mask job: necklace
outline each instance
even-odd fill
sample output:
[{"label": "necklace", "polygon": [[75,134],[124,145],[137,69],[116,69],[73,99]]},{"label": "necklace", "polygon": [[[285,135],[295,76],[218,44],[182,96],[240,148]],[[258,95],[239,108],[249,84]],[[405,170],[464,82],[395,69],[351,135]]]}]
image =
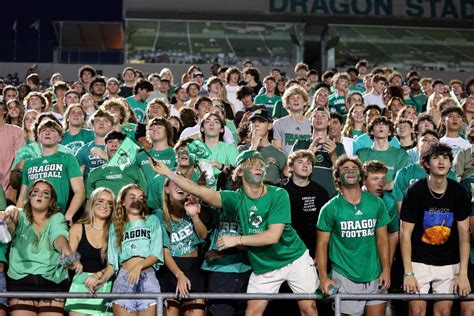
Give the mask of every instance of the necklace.
[{"label": "necklace", "polygon": [[101,229],[96,228],[93,223],[92,225],[91,223],[91,226],[94,230],[99,231],[103,231],[104,230],[103,226]]},{"label": "necklace", "polygon": [[447,190],[447,185],[446,188],[445,187],[444,192],[438,197],[435,195],[439,193],[434,194],[436,193],[432,191],[429,181],[427,181],[429,191],[431,195],[434,199],[439,200],[443,198]]}]

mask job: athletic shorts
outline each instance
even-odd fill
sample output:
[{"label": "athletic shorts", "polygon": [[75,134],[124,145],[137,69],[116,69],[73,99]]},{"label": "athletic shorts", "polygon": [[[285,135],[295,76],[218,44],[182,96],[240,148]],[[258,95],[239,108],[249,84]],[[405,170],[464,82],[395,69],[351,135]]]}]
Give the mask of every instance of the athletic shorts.
[{"label": "athletic shorts", "polygon": [[453,292],[455,279],[456,279],[459,273],[460,266],[458,262],[458,264],[439,266],[429,265],[421,263],[413,262],[412,265],[413,271],[418,282],[420,286],[420,294],[428,294],[431,286],[433,294],[452,294]]},{"label": "athletic shorts", "polygon": [[256,274],[253,272],[250,277],[247,289],[247,293],[278,293],[282,283],[286,281],[291,289],[295,293],[314,293],[319,286],[319,281],[316,270],[314,261],[309,254],[307,249],[302,256],[284,267],[261,274]]},{"label": "athletic shorts", "polygon": [[8,277],[7,287],[9,292],[68,292],[69,286],[68,279],[58,283],[45,279],[40,275],[27,275],[26,277],[16,280]]},{"label": "athletic shorts", "polygon": [[[382,293],[379,289],[379,281],[378,279],[365,283],[356,283],[350,280],[349,279],[333,270],[332,273],[332,279],[335,283],[339,285],[338,293],[353,294],[377,294]],[[342,300],[340,305],[342,313],[352,315],[363,315],[365,310],[365,305],[376,305],[386,303],[382,300],[372,300],[354,301]]]},{"label": "athletic shorts", "polygon": [[[198,257],[173,257],[177,265],[180,269],[191,282],[191,288],[190,293],[200,293],[205,292],[206,288],[206,271],[202,270],[201,271],[202,259]],[[174,293],[176,291],[177,283],[177,279],[173,273],[164,266],[160,268],[157,274],[163,292],[170,292]]]},{"label": "athletic shorts", "polygon": [[[128,271],[122,268],[119,272],[112,288],[113,293],[161,293],[160,285],[155,275],[155,271],[153,268],[149,268],[141,272],[138,283],[134,284],[131,284],[127,281]],[[129,312],[134,313],[147,310],[152,306],[157,304],[157,301],[152,299],[119,299],[117,300],[113,300],[113,304],[119,305]]]}]

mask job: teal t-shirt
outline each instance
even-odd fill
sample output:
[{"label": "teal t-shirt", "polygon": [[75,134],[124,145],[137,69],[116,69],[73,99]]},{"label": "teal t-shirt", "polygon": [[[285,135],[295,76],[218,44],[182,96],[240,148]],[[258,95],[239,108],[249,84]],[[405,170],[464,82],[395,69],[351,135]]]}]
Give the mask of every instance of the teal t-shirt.
[{"label": "teal t-shirt", "polygon": [[387,229],[388,233],[395,233],[399,231],[400,231],[400,219],[395,199],[392,192],[384,192],[382,199],[387,209],[389,215],[390,221],[387,225]]},{"label": "teal t-shirt", "polygon": [[275,104],[273,108],[272,117],[278,119],[289,115],[288,111],[284,108],[283,103],[280,101]]},{"label": "teal t-shirt", "polygon": [[90,142],[94,141],[94,133],[92,130],[86,129],[81,129],[80,132],[75,135],[70,135],[70,131],[66,130],[63,134],[61,144],[71,149],[73,154],[77,154],[76,153],[81,147]]},{"label": "teal t-shirt", "polygon": [[[41,157],[42,155],[42,151],[40,145],[36,142],[28,142],[28,143],[19,148],[15,155],[15,159],[12,165],[12,171],[17,165],[17,164],[24,160],[26,160]],[[59,152],[69,153],[73,153],[71,149],[61,144],[58,144],[58,148],[57,146]]]},{"label": "teal t-shirt", "polygon": [[[209,147],[211,154],[209,160],[214,161],[228,165],[235,165],[237,157],[239,153],[235,144],[219,141],[217,145],[213,147]],[[217,179],[222,170],[216,169],[218,168],[213,167],[214,176]]]},{"label": "teal t-shirt", "polygon": [[111,189],[117,198],[121,188],[129,184],[136,184],[146,192],[147,192],[147,182],[143,173],[139,167],[135,165],[128,166],[122,170],[116,166],[110,166],[104,165],[91,171],[86,183],[86,196],[89,196],[96,188],[103,187]]},{"label": "teal t-shirt", "polygon": [[125,99],[130,104],[130,106],[137,116],[137,118],[140,123],[144,123],[145,122],[146,112],[147,103],[144,101],[140,102],[135,100],[133,95]]},{"label": "teal t-shirt", "polygon": [[[374,142],[370,137],[369,133],[364,133],[356,138],[353,142],[353,152],[355,155],[359,149],[365,148],[372,147]],[[396,148],[400,148],[399,140],[395,137],[391,137],[393,138],[389,141],[390,146]]]},{"label": "teal t-shirt", "polygon": [[69,234],[67,225],[63,214],[59,213],[53,214],[44,225],[41,231],[37,232],[35,226],[30,223],[24,210],[20,210],[18,224],[12,238],[9,259],[9,263],[8,276],[13,279],[18,280],[29,275],[40,275],[44,278],[58,284],[68,278],[67,269],[60,265],[58,265],[58,261],[61,255],[54,247],[54,242],[59,236],[63,236],[69,241]]},{"label": "teal t-shirt", "polygon": [[92,148],[96,147],[104,151],[106,150],[105,145],[98,145],[93,141],[82,146],[76,153],[75,156],[78,161],[80,166],[84,166],[84,178],[86,181],[89,175],[92,170],[106,163],[107,161],[97,156],[92,155],[91,152]]},{"label": "teal t-shirt", "polygon": [[364,148],[359,150],[356,154],[359,158],[362,163],[372,160],[378,160],[382,162],[386,165],[388,169],[386,177],[386,182],[392,182],[394,179],[397,172],[409,164],[408,161],[408,156],[405,150],[389,146],[387,150],[382,151],[376,150],[372,148]]},{"label": "teal t-shirt", "polygon": [[115,272],[121,267],[123,263],[133,257],[139,257],[146,258],[150,256],[155,256],[158,260],[153,266],[157,271],[162,264],[164,264],[163,249],[163,236],[161,223],[156,215],[149,215],[143,219],[139,219],[134,221],[125,223],[124,231],[121,244],[121,249],[117,248],[116,239],[115,224],[110,225],[109,231],[108,250],[108,256],[107,254],[108,263],[112,265]]},{"label": "teal t-shirt", "polygon": [[273,113],[273,111],[274,107],[277,102],[281,102],[281,97],[276,95],[274,95],[271,97],[269,97],[265,94],[260,94],[262,95],[257,95],[254,100],[254,104],[257,105],[265,105],[267,109],[268,113]]},{"label": "teal t-shirt", "polygon": [[[148,153],[154,158],[163,162],[167,167],[171,169],[175,168],[176,164],[176,155],[172,147],[167,147],[169,148],[159,151],[152,149],[148,150]],[[139,152],[136,157],[136,163],[140,168],[145,176],[148,183],[150,183],[153,178],[156,174],[150,164],[149,160],[149,156],[144,152]]]},{"label": "teal t-shirt", "polygon": [[[225,256],[222,258],[213,260],[210,262],[204,261],[201,268],[208,271],[228,273],[242,273],[251,270],[248,260],[247,252],[244,250],[233,249],[229,252],[224,251]],[[209,250],[219,250],[216,244],[219,237],[224,236],[241,236],[241,230],[236,213],[225,213],[215,209],[213,209],[213,214],[217,219],[217,223],[210,236],[210,243]]]},{"label": "teal t-shirt", "polygon": [[164,223],[164,227],[169,237],[169,245],[168,245],[170,252],[173,257],[178,257],[186,255],[192,253],[198,249],[198,246],[205,242],[197,234],[194,228],[194,225],[192,220],[189,216],[185,214],[181,220],[177,221],[172,220],[168,223],[164,222],[163,217],[163,211],[159,209],[155,211],[158,218]]},{"label": "teal t-shirt", "polygon": [[289,197],[286,190],[269,185],[267,185],[267,193],[257,199],[249,198],[242,188],[235,191],[220,191],[224,213],[234,214],[239,220],[243,235],[253,235],[261,233],[268,230],[270,224],[284,224],[284,229],[277,244],[259,247],[246,247],[248,252],[250,263],[255,274],[261,274],[278,269],[287,265],[302,256],[307,248],[301,239],[291,225],[291,209]]},{"label": "teal t-shirt", "polygon": [[[317,228],[322,231],[330,233],[329,248],[329,258],[335,271],[356,283],[367,283],[379,278],[382,270],[380,259],[378,254],[376,236],[376,229],[387,225],[390,221],[389,215],[384,203],[380,198],[367,192],[362,192],[361,201],[356,205],[350,204],[340,193],[324,205],[320,212],[317,224]],[[363,258],[363,260],[353,260],[356,258]]]},{"label": "teal t-shirt", "polygon": [[82,174],[78,163],[75,157],[72,154],[57,152],[52,155],[27,160],[24,166],[22,174],[22,184],[25,184],[29,188],[36,180],[41,179],[49,181],[55,189],[57,196],[57,202],[63,213],[67,210],[67,204],[71,187],[70,180],[79,177],[82,179]]}]

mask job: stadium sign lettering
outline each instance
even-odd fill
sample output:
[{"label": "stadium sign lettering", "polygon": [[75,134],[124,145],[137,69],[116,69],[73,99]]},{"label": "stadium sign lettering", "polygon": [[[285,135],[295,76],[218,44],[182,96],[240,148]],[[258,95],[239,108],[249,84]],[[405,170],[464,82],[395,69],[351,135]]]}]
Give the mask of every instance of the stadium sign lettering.
[{"label": "stadium sign lettering", "polygon": [[327,15],[367,16],[408,17],[439,18],[448,19],[453,19],[470,20],[474,19],[474,1],[470,0],[371,0],[269,0],[269,13],[276,13],[304,14]]}]

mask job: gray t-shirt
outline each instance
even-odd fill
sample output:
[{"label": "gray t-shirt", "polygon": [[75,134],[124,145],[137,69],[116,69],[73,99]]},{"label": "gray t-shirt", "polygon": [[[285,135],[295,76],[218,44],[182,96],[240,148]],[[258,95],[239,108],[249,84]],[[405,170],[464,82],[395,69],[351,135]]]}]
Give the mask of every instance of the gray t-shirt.
[{"label": "gray t-shirt", "polygon": [[305,118],[304,122],[297,122],[289,115],[279,119],[275,122],[273,126],[274,134],[274,139],[282,142],[283,146],[282,150],[287,157],[291,152],[292,147],[295,142],[300,139],[303,140],[311,140],[311,124],[309,120]]}]

